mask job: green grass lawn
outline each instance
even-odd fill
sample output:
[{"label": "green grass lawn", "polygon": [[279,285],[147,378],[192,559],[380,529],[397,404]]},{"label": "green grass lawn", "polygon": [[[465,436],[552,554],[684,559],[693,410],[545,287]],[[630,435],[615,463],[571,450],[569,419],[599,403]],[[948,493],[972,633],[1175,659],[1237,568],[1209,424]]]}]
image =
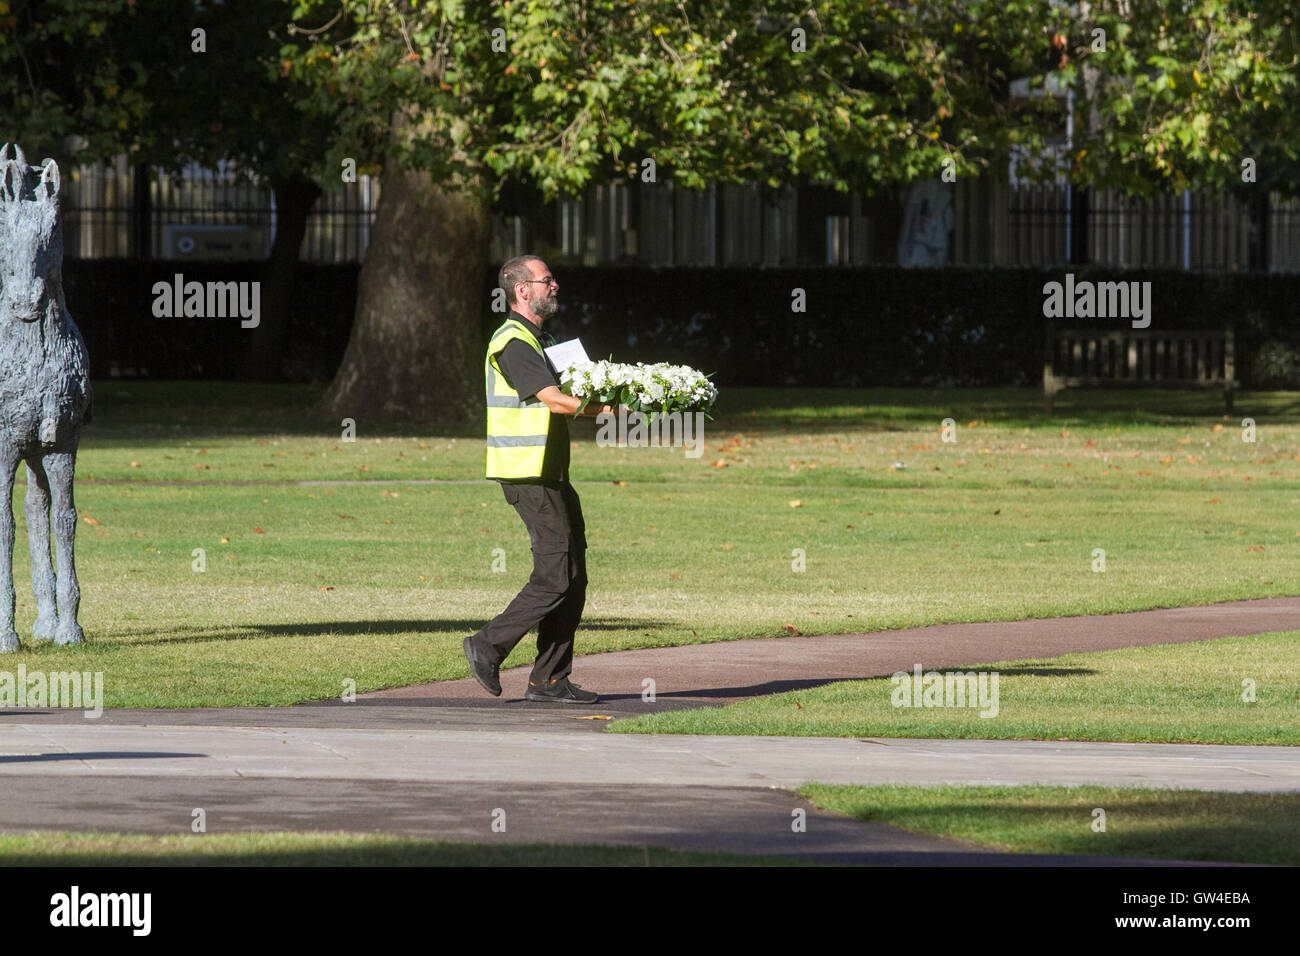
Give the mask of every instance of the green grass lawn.
[{"label": "green grass lawn", "polygon": [[[719,708],[679,710],[616,721],[607,728],[613,732],[804,736],[1071,740],[1300,745],[1300,630],[1181,644],[1162,645],[935,670],[967,672],[981,670],[998,673],[996,707],[894,706],[894,692],[911,684],[886,678],[836,682],[817,687],[754,698]],[[1253,701],[1243,700],[1245,679],[1253,682]]]},{"label": "green grass lawn", "polygon": [[[810,783],[798,791],[820,807],[864,820],[884,822],[916,832],[961,839],[989,847],[1018,853],[1099,855],[1128,858],[1300,865],[1300,830],[1294,824],[1300,813],[1300,794],[1233,794],[1128,788],[1089,787],[837,786]],[[1093,827],[1104,819],[1104,833]]]},{"label": "green grass lawn", "polygon": [[[593,421],[574,424],[573,472],[587,515],[590,582],[578,653],[779,635],[874,631],[927,624],[1105,613],[1300,593],[1300,394],[1270,393],[1240,395],[1240,416],[1226,422],[1212,394],[1065,392],[1051,416],[1039,410],[1036,390],[724,390],[698,460],[677,449],[597,448]],[[87,645],[77,648],[36,647],[0,663],[104,672],[105,706],[275,705],[338,696],[349,679],[361,690],[469,675],[459,643],[511,600],[531,570],[527,534],[495,484],[481,480],[484,450],[480,429],[426,431],[372,422],[359,410],[355,443],[309,422],[304,412],[320,388],[201,382],[105,382],[96,383],[96,418],[84,436],[78,467],[78,562]],[[16,490],[18,630],[27,639],[34,619],[19,485]],[[506,666],[531,662],[534,642],[526,638]],[[1243,443],[1239,417],[1256,421],[1257,442]],[[941,441],[942,419],[954,418],[956,442]],[[1098,548],[1105,550],[1106,572],[1092,571]]]},{"label": "green grass lawn", "polygon": [[732,866],[772,866],[811,865],[780,858],[677,851],[655,847],[578,845],[459,843],[367,834],[275,832],[171,836],[38,832],[21,834],[0,834],[0,866],[458,866],[617,866],[621,867]]}]

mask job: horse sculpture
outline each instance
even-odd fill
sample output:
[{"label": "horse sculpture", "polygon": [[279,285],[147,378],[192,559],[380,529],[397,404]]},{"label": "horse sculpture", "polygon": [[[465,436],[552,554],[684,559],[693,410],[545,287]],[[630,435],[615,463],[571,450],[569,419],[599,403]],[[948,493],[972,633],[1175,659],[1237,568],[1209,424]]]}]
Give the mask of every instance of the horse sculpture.
[{"label": "horse sculpture", "polygon": [[[12,505],[15,472],[20,459],[28,465],[25,511],[31,559],[32,585],[38,611],[32,637],[63,645],[81,643],[85,638],[77,620],[80,597],[74,562],[74,541],[77,518],[73,497],[75,459],[82,425],[89,422],[92,397],[85,344],[65,305],[61,272],[63,244],[58,202],[60,175],[56,162],[48,159],[39,167],[29,167],[21,149],[5,144],[0,153],[0,506],[0,652],[15,651],[21,646],[14,628],[15,596],[12,563],[15,528]],[[51,528],[58,570],[57,579],[51,560]]]}]

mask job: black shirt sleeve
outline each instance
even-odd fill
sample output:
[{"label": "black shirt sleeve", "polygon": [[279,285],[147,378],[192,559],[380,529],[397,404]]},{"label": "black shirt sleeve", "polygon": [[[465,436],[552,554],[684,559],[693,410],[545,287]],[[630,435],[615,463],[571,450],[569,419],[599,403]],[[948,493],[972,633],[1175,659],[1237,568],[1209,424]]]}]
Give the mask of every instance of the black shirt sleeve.
[{"label": "black shirt sleeve", "polygon": [[538,391],[552,385],[558,386],[559,382],[551,370],[546,360],[526,343],[518,339],[512,339],[498,355],[498,363],[507,381],[524,400],[534,396]]}]

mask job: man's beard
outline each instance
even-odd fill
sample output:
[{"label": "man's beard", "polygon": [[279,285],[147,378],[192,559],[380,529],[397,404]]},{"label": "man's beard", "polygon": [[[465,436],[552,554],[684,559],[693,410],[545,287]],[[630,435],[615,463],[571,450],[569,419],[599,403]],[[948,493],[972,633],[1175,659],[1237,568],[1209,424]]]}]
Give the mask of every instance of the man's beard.
[{"label": "man's beard", "polygon": [[533,310],[541,319],[548,319],[554,315],[558,309],[558,302],[554,296],[548,296],[547,298],[536,300],[533,304]]}]

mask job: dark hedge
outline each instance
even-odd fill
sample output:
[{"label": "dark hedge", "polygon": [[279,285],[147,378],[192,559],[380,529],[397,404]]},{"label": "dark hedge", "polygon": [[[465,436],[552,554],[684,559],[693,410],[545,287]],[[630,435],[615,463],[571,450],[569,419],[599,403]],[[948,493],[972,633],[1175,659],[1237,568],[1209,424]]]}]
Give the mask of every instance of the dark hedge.
[{"label": "dark hedge", "polygon": [[[1254,359],[1269,341],[1300,350],[1300,324],[1292,318],[1300,295],[1300,276],[1066,269],[848,267],[757,269],[727,268],[650,269],[636,266],[558,267],[561,309],[547,326],[561,339],[580,335],[590,356],[629,362],[674,361],[715,372],[719,386],[970,386],[1033,385],[1041,380],[1044,284],[1074,270],[1077,280],[1152,281],[1152,328],[1219,328],[1231,322],[1237,332],[1238,379],[1251,388]],[[120,260],[67,260],[63,265],[68,306],[87,341],[95,377],[144,372],[155,378],[239,378],[254,334],[235,318],[154,318],[152,285],[182,272],[186,281],[258,281],[265,264]],[[326,381],[333,375],[346,347],[357,289],[358,266],[302,264],[293,295],[284,379]],[[1125,319],[1058,321],[1060,325],[1128,327]],[[483,341],[503,317],[485,309],[481,322]],[[805,290],[806,312],[791,311],[794,289]],[[491,303],[496,269],[484,278],[484,303]]]}]

